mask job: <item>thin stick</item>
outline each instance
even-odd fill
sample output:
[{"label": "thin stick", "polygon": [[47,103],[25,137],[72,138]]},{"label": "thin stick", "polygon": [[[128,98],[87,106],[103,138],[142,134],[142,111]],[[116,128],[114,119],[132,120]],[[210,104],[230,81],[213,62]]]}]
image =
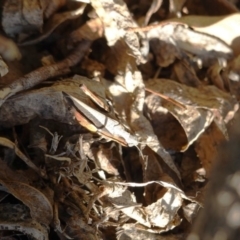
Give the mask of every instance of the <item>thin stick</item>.
[{"label": "thin stick", "polygon": [[160,93],[154,91],[150,89],[145,87],[145,90],[154,94],[157,95],[163,99],[164,99],[178,106],[179,107],[184,108],[182,109],[186,109],[186,106],[175,100],[171,98]]},{"label": "thin stick", "polygon": [[90,41],[85,40],[80,43],[68,57],[61,61],[57,63],[39,68],[29,73],[24,76],[17,79],[17,80],[1,89],[0,90],[0,107],[4,102],[5,100],[19,92],[24,90],[29,89],[46,80],[53,77],[59,76],[59,72],[62,72],[62,69],[66,69],[70,67],[74,66],[80,61],[81,61],[91,44],[91,41]]}]

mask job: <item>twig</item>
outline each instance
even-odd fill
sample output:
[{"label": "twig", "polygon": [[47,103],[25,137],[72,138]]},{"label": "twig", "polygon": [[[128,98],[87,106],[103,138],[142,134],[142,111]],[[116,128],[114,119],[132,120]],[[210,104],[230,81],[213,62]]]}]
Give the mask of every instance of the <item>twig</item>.
[{"label": "twig", "polygon": [[75,65],[80,61],[81,61],[91,44],[91,41],[84,40],[84,41],[79,44],[68,57],[61,61],[57,63],[47,66],[42,67],[35,70],[18,79],[12,83],[0,89],[0,107],[4,102],[4,101],[10,97],[11,96],[19,92],[24,90],[29,89],[46,80],[53,77],[59,76],[59,72],[62,72],[62,69],[66,69]]},{"label": "twig", "polygon": [[174,99],[164,95],[160,93],[154,91],[150,89],[145,87],[145,90],[154,94],[162,98],[162,99],[166,99],[165,100],[170,102],[178,106],[179,107],[183,108],[181,109],[186,109],[186,106],[179,102],[175,100]]}]

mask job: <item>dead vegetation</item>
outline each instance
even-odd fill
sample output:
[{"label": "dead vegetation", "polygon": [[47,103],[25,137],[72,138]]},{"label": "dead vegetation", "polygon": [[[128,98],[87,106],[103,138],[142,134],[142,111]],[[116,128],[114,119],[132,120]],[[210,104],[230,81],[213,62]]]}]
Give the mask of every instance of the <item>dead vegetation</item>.
[{"label": "dead vegetation", "polygon": [[198,210],[203,206],[204,195],[212,164],[218,153],[220,144],[228,139],[227,124],[233,119],[238,109],[238,101],[240,96],[239,71],[240,35],[238,1],[199,0],[139,0],[90,0],[80,1],[68,0],[42,1],[24,0],[1,0],[0,71],[1,78],[0,101],[0,239],[79,239],[83,240],[114,239],[122,240],[129,239],[179,240],[187,238]]}]

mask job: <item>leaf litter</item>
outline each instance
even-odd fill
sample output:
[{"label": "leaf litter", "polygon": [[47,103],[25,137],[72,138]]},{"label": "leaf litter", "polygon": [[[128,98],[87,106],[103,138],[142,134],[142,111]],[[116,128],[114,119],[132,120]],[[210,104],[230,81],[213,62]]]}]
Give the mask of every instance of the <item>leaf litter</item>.
[{"label": "leaf litter", "polygon": [[[2,34],[0,38],[0,78],[0,159],[1,163],[0,186],[0,237],[19,235],[21,240],[25,235],[34,239],[159,239],[186,239],[192,227],[192,223],[203,204],[212,166],[218,153],[219,145],[228,139],[228,126],[238,110],[239,84],[238,31],[231,29],[239,14],[235,5],[223,4],[219,6],[226,15],[213,16],[205,3],[193,6],[195,0],[181,1],[171,0],[169,6],[163,1],[141,1],[137,4],[131,0],[105,1],[23,1],[6,1],[2,3]],[[196,15],[197,10],[206,16]]]}]

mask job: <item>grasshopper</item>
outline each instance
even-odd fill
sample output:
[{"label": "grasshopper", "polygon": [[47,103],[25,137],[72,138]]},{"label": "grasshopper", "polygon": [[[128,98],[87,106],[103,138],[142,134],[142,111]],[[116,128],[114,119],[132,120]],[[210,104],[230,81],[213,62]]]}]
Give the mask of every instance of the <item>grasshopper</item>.
[{"label": "grasshopper", "polygon": [[94,109],[83,102],[72,96],[66,93],[67,97],[71,99],[74,106],[72,110],[76,119],[82,125],[92,132],[96,132],[103,136],[107,138],[115,141],[119,143],[124,146],[129,146],[129,147],[138,145],[138,141],[136,137],[131,134],[127,131],[125,129],[119,122],[114,119],[107,116]]}]

